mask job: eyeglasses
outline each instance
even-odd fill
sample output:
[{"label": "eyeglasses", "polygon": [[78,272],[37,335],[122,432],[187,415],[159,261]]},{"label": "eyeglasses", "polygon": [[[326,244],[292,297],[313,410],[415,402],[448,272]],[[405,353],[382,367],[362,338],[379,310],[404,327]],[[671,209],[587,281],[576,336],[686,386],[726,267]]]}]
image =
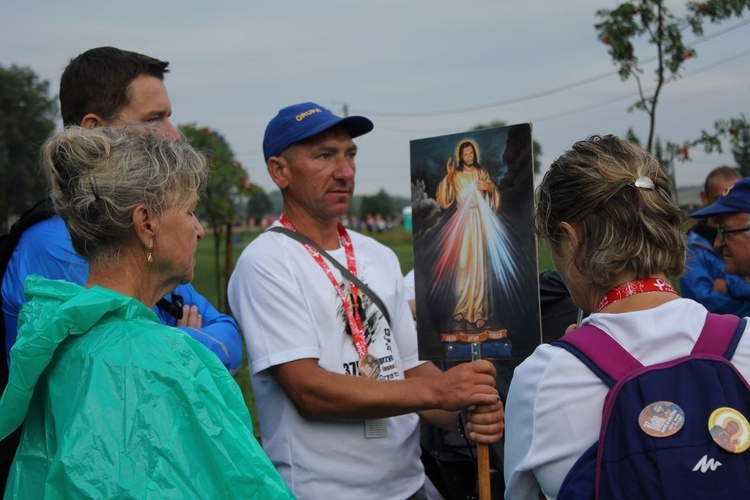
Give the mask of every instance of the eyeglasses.
[{"label": "eyeglasses", "polygon": [[722,226],[718,225],[716,227],[717,231],[717,235],[720,241],[723,242],[725,241],[727,235],[735,233],[739,233],[744,232],[750,230],[750,225],[739,229],[725,230]]}]

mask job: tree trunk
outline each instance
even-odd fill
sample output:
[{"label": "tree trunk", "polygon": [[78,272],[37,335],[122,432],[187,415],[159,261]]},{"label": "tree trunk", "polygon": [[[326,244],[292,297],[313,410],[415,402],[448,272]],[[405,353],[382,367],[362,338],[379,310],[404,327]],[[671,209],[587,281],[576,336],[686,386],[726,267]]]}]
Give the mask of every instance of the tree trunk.
[{"label": "tree trunk", "polygon": [[213,223],[214,235],[214,251],[215,273],[215,281],[217,297],[216,303],[218,308],[221,308],[221,304],[223,304],[222,283],[221,277],[222,275],[220,265],[221,264],[220,259],[221,233],[222,226]]},{"label": "tree trunk", "polygon": [[[232,230],[232,224],[227,222],[226,226],[225,249],[225,273],[224,290],[226,292],[233,267],[233,263],[232,254],[233,256],[232,239],[233,235]],[[222,304],[224,313],[228,313],[230,309],[229,307],[227,294],[225,293],[225,299]]]}]

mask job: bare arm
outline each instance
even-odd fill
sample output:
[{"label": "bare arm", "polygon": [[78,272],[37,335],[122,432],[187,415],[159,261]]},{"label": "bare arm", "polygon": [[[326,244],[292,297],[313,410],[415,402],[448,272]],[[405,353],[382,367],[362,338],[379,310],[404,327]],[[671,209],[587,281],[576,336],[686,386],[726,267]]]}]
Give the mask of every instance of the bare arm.
[{"label": "bare arm", "polygon": [[444,209],[446,209],[454,203],[456,196],[456,191],[453,182],[453,178],[455,174],[455,162],[452,158],[448,158],[446,166],[447,174],[439,184],[437,190],[435,197],[438,204]]},{"label": "bare arm", "polygon": [[416,318],[416,304],[415,299],[408,299],[408,304],[413,318]]},{"label": "bare arm", "polygon": [[714,291],[725,295],[728,294],[728,290],[726,280],[725,280],[721,278],[716,278],[714,281],[712,289]]},{"label": "bare arm", "polygon": [[383,418],[437,408],[452,412],[474,405],[491,404],[497,400],[497,392],[494,386],[494,367],[488,362],[466,363],[446,372],[442,372],[428,362],[437,372],[437,376],[415,376],[414,370],[421,372],[420,367],[407,371],[405,380],[384,381],[329,372],[319,367],[317,359],[306,358],[275,366],[270,369],[273,376],[294,403],[300,415],[308,418],[363,419]]},{"label": "bare arm", "polygon": [[443,373],[431,363],[425,363],[407,371],[405,380],[381,381],[363,377],[343,375],[329,372],[319,367],[317,359],[306,358],[275,366],[270,369],[273,376],[293,402],[301,416],[308,418],[346,419],[366,419],[385,418],[408,413],[417,412],[434,424],[447,429],[455,430],[457,411],[468,407],[475,410],[464,414],[469,437],[479,442],[495,442],[502,437],[503,421],[502,405],[498,400],[494,377],[495,370],[491,363],[484,361],[462,364]]}]

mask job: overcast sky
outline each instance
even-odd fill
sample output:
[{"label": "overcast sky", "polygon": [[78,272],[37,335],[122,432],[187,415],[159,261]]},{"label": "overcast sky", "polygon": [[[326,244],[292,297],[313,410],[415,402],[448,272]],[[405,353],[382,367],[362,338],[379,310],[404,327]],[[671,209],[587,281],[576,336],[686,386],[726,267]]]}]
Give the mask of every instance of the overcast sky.
[{"label": "overcast sky", "polygon": [[[368,116],[375,124],[374,131],[358,140],[357,193],[372,194],[383,188],[393,195],[410,195],[409,141],[465,131],[476,125],[502,119],[510,124],[530,122],[543,150],[542,163],[545,167],[574,142],[594,133],[624,135],[630,125],[645,142],[648,130],[646,114],[625,110],[636,98],[635,82],[621,82],[603,44],[597,41],[594,29],[596,9],[615,7],[614,0],[468,0],[460,2],[441,0],[333,0],[262,2],[132,0],[127,2],[3,0],[0,10],[0,65],[27,65],[49,82],[56,96],[60,73],[69,59],[90,48],[107,45],[137,51],[170,61],[171,72],[166,79],[177,125],[190,122],[222,132],[254,181],[267,190],[273,187],[264,168],[261,145],[265,125],[281,107],[310,99],[341,114],[346,104],[350,113]],[[696,42],[697,58],[688,62],[681,79],[666,86],[657,113],[657,136],[677,143],[699,137],[701,129],[710,129],[715,120],[750,112],[750,17],[706,27],[706,41],[686,34],[687,42]],[[678,186],[701,184],[710,168],[723,163],[735,164],[730,154],[696,155],[694,161],[677,166]],[[645,44],[636,50],[644,60],[653,54]],[[647,66],[647,87],[651,87],[652,64]],[[677,9],[685,2],[671,2]]]}]

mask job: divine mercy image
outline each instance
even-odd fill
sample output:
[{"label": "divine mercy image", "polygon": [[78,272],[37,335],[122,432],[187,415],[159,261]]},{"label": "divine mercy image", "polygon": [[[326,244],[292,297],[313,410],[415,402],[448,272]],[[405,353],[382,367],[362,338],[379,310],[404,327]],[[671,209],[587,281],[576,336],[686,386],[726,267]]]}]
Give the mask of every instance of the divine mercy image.
[{"label": "divine mercy image", "polygon": [[472,345],[480,345],[481,357],[495,359],[527,357],[541,341],[536,241],[532,227],[533,195],[533,161],[531,125],[526,124],[481,130],[411,141],[412,204],[414,247],[414,270],[420,359],[472,359]]}]

